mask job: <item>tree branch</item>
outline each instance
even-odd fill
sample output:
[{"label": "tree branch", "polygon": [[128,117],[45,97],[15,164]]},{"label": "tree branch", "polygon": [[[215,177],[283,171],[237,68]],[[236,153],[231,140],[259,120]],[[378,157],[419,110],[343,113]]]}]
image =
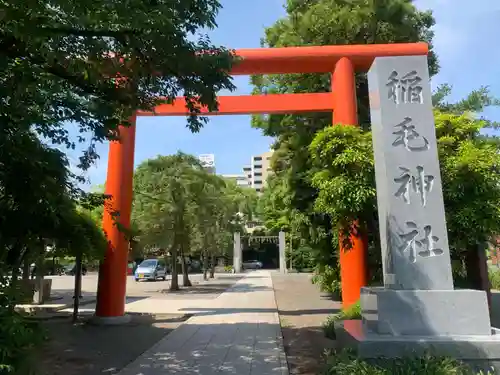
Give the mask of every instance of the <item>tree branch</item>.
[{"label": "tree branch", "polygon": [[121,95],[122,91],[117,89],[117,87],[109,87],[99,86],[91,83],[86,79],[84,74],[70,74],[66,67],[56,62],[52,63],[39,55],[36,55],[33,51],[29,51],[24,42],[10,35],[0,33],[0,53],[12,59],[21,58],[25,59],[36,65],[40,66],[46,72],[64,80],[79,88],[87,94],[105,98],[111,101],[116,101],[127,106],[131,104],[129,99],[125,95]]},{"label": "tree branch", "polygon": [[37,30],[54,34],[71,35],[77,36],[96,37],[113,37],[117,38],[125,36],[135,35],[139,34],[139,31],[133,29],[115,30],[104,29],[96,30],[82,29],[67,27],[42,27]]}]

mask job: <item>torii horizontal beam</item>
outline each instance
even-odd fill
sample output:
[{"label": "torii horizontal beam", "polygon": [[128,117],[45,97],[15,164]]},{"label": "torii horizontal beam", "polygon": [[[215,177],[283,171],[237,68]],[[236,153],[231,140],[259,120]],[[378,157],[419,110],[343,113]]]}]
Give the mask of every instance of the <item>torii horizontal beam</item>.
[{"label": "torii horizontal beam", "polygon": [[[217,112],[210,112],[205,108],[201,108],[201,115],[231,115],[254,114],[281,114],[294,113],[317,112],[332,112],[334,100],[332,91],[328,93],[283,94],[261,95],[229,96],[218,96],[219,107]],[[154,112],[138,111],[136,115],[143,116],[183,116],[189,114],[184,97],[180,97],[175,100],[173,104],[162,104],[155,107]]]}]

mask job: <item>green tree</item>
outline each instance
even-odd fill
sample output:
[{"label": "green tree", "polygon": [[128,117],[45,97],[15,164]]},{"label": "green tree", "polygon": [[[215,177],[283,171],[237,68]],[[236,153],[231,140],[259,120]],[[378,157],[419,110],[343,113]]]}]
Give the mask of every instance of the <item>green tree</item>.
[{"label": "green tree", "polygon": [[225,184],[224,180],[217,176],[207,174],[204,176],[200,176],[199,182],[195,188],[192,203],[194,228],[193,233],[194,235],[192,239],[193,247],[198,250],[201,254],[203,262],[203,273],[205,281],[208,277],[208,271],[212,268],[212,275],[216,256],[219,251],[218,247],[219,243],[218,238],[225,212],[224,200],[222,195]]},{"label": "green tree", "polygon": [[135,193],[133,213],[133,217],[140,231],[139,239],[142,245],[167,249],[172,254],[173,268],[172,279],[174,280],[178,255],[181,260],[184,287],[190,285],[185,259],[187,255],[200,256],[203,260],[204,275],[207,279],[208,270],[213,278],[216,256],[225,254],[232,240],[232,233],[239,223],[235,221],[238,217],[239,210],[246,202],[244,192],[226,182],[221,177],[207,173],[194,156],[179,153],[175,155],[163,156],[144,162],[137,168],[134,186]]},{"label": "green tree", "polygon": [[[236,224],[242,224],[239,226],[244,226],[248,221],[252,221],[258,214],[258,206],[259,198],[254,188],[238,186],[235,181],[225,179],[224,195],[227,199],[227,206],[233,214],[234,216],[231,220]],[[241,227],[238,231],[243,232]]]},{"label": "green tree", "polygon": [[[380,1],[356,0],[348,2],[337,0],[316,0],[306,1],[292,0],[287,2],[286,10],[287,15],[265,31],[264,45],[270,47],[388,43],[426,41],[432,46],[432,27],[435,23],[431,13],[417,10],[410,0],[388,0]],[[253,125],[264,130],[265,135],[277,137],[272,163],[277,181],[273,183],[278,192],[275,200],[280,202],[280,214],[267,225],[289,227],[293,221],[295,230],[309,247],[313,248],[320,266],[326,265],[335,270],[337,266],[338,243],[337,222],[333,222],[329,212],[317,211],[318,187],[312,182],[313,164],[308,148],[318,132],[332,125],[331,114],[302,114],[298,115],[276,115],[253,117]],[[328,92],[330,88],[330,74],[289,74],[278,76],[258,76],[252,77],[256,93],[283,93]],[[360,128],[369,131],[368,92],[366,74],[357,74],[356,79]],[[439,70],[436,58],[431,51],[429,60],[431,75]],[[362,228],[371,233],[376,233],[372,220],[361,222]],[[343,222],[351,222],[360,213],[352,211],[353,215],[342,217]],[[361,206],[360,196],[356,205]],[[369,195],[370,191],[359,194]],[[339,205],[347,206],[345,201]]]},{"label": "green tree", "polygon": [[[2,3],[2,31],[0,35],[0,60],[2,83],[1,96],[10,100],[2,102],[2,129],[20,129],[33,127],[40,133],[57,143],[73,146],[74,142],[69,137],[66,121],[75,122],[83,133],[89,132],[94,141],[101,141],[114,135],[119,124],[128,119],[136,109],[149,110],[165,99],[170,101],[179,94],[185,95],[190,110],[197,112],[196,100],[212,109],[217,107],[215,93],[224,88],[233,88],[228,72],[232,62],[231,52],[224,48],[212,45],[208,38],[198,32],[216,27],[215,18],[221,4],[216,0],[191,0],[182,2],[158,1],[146,7],[141,0],[133,0],[126,3],[103,1],[82,2],[54,0],[48,8],[46,3],[9,1]],[[206,119],[189,116],[189,127],[196,132]],[[87,156],[95,157],[92,141]]]},{"label": "green tree", "polygon": [[[62,1],[54,0],[48,8],[46,3],[7,1],[1,7],[0,57],[2,109],[0,117],[0,164],[5,171],[0,174],[0,187],[6,197],[4,208],[10,211],[4,217],[16,216],[31,217],[31,196],[45,184],[47,171],[42,160],[53,157],[57,153],[37,140],[74,149],[76,143],[85,141],[90,145],[80,159],[80,167],[87,168],[96,157],[95,143],[116,137],[119,124],[128,125],[127,120],[136,109],[151,110],[159,102],[170,101],[180,93],[186,97],[188,106],[194,113],[199,112],[194,100],[213,109],[217,106],[215,93],[224,88],[233,89],[228,72],[233,60],[231,51],[212,45],[208,38],[200,34],[201,30],[215,27],[215,17],[220,7],[217,1],[194,0],[187,2],[157,2],[146,8],[139,0],[126,3]],[[29,240],[20,235],[21,227],[12,232],[9,225],[1,225],[0,239],[16,237],[16,252]],[[65,187],[76,199],[75,176],[71,176],[58,186]],[[198,131],[206,119],[189,116],[188,126],[193,131]],[[80,135],[75,139],[71,138],[68,123],[76,124]],[[34,221],[24,220],[30,232],[39,232]],[[49,212],[54,206],[41,199],[36,206],[47,205],[44,209]],[[59,173],[67,174],[67,161]],[[53,188],[53,196],[62,196],[57,188]],[[19,167],[12,174],[11,164]],[[50,223],[50,220],[40,220],[40,224]]]},{"label": "green tree", "polygon": [[179,290],[177,278],[178,266],[178,257],[183,256],[190,228],[188,212],[188,182],[185,175],[191,172],[193,165],[187,155],[180,154],[169,156],[160,156],[155,159],[148,160],[139,165],[134,176],[134,197],[132,214],[141,233],[140,238],[142,243],[167,250],[171,257],[172,280],[171,285],[171,290]]},{"label": "green tree", "polygon": [[0,169],[0,215],[2,223],[0,231],[0,263],[7,267],[11,267],[14,273],[13,282],[16,278],[16,273],[25,257],[29,257],[29,252],[35,244],[39,244],[46,239],[59,237],[58,229],[66,213],[75,208],[71,203],[70,174],[67,168],[68,164],[66,157],[60,151],[52,149],[41,143],[34,133],[26,131],[21,131],[10,135],[8,140],[0,136],[0,158],[9,159],[8,163],[3,163]]},{"label": "green tree", "polygon": [[[13,281],[17,279],[18,266],[34,248],[40,249],[43,239],[56,239],[62,234],[57,231],[69,222],[70,215],[62,214],[74,209],[83,193],[74,188],[77,177],[68,172],[68,164],[61,152],[47,147],[45,143],[71,148],[78,142],[86,141],[89,146],[80,159],[80,168],[88,168],[96,156],[95,143],[116,137],[119,124],[128,125],[127,120],[136,109],[151,110],[158,103],[171,100],[179,94],[186,97],[188,106],[194,113],[199,110],[194,100],[213,109],[217,106],[215,93],[222,89],[233,89],[228,72],[233,60],[230,50],[212,45],[206,36],[199,35],[199,30],[216,27],[215,18],[220,5],[217,0],[192,0],[180,2],[156,1],[145,8],[143,1],[135,0],[125,3],[104,1],[86,2],[53,0],[49,3],[8,1],[1,4],[0,61],[1,98],[0,135],[0,260],[2,276],[11,268],[14,274]],[[192,131],[198,131],[206,119],[189,116],[188,125]],[[80,134],[75,139],[71,138],[68,123],[76,124]]]},{"label": "green tree", "polygon": [[[475,117],[468,112],[461,114],[436,110],[435,111],[436,130],[443,186],[443,192],[451,255],[461,266],[455,269],[455,281],[459,283],[464,282],[463,277],[467,276],[468,287],[484,288],[477,276],[480,265],[477,260],[478,248],[492,240],[500,230],[500,176],[497,171],[500,159],[498,140],[495,136],[485,137],[480,132],[492,127],[494,123]],[[373,154],[371,140],[371,133],[347,126],[335,126],[323,130],[317,134],[310,147],[313,164],[311,183],[318,191],[314,207],[316,212],[329,215],[333,223],[341,223],[344,218],[358,215],[367,221],[371,218],[374,228],[378,229]],[[371,238],[371,249],[377,250],[370,252],[372,262],[371,269],[380,271],[380,250],[377,230]],[[381,276],[379,271],[373,277],[375,281],[381,282]],[[480,106],[481,110],[489,103],[486,99]],[[447,111],[456,107],[447,104]],[[462,106],[466,99],[459,102],[457,106]]]}]

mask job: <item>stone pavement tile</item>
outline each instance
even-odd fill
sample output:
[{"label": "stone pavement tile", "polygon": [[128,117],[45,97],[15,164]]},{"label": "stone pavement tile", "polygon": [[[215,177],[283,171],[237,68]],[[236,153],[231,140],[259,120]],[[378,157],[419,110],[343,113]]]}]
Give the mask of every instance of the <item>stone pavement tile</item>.
[{"label": "stone pavement tile", "polygon": [[203,308],[183,325],[162,340],[135,361],[121,371],[118,375],[158,375],[163,374],[188,375],[288,375],[288,371],[272,284],[269,272],[259,271],[250,274]]}]

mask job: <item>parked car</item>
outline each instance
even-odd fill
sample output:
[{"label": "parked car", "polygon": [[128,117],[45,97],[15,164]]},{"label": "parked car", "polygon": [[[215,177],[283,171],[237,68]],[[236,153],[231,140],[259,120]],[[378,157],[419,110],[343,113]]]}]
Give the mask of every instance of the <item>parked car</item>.
[{"label": "parked car", "polygon": [[263,265],[262,264],[260,261],[254,260],[250,260],[248,261],[244,261],[242,264],[242,268],[245,269],[261,269]]},{"label": "parked car", "polygon": [[139,264],[136,269],[134,273],[134,277],[135,281],[144,280],[148,280],[155,281],[159,278],[166,281],[167,269],[166,265],[163,260],[159,259],[146,259]]},{"label": "parked car", "polygon": [[[76,264],[73,263],[66,266],[62,269],[62,274],[67,275],[74,276],[76,271]],[[87,273],[87,269],[85,265],[83,263],[82,266],[82,274],[84,277]]]}]

